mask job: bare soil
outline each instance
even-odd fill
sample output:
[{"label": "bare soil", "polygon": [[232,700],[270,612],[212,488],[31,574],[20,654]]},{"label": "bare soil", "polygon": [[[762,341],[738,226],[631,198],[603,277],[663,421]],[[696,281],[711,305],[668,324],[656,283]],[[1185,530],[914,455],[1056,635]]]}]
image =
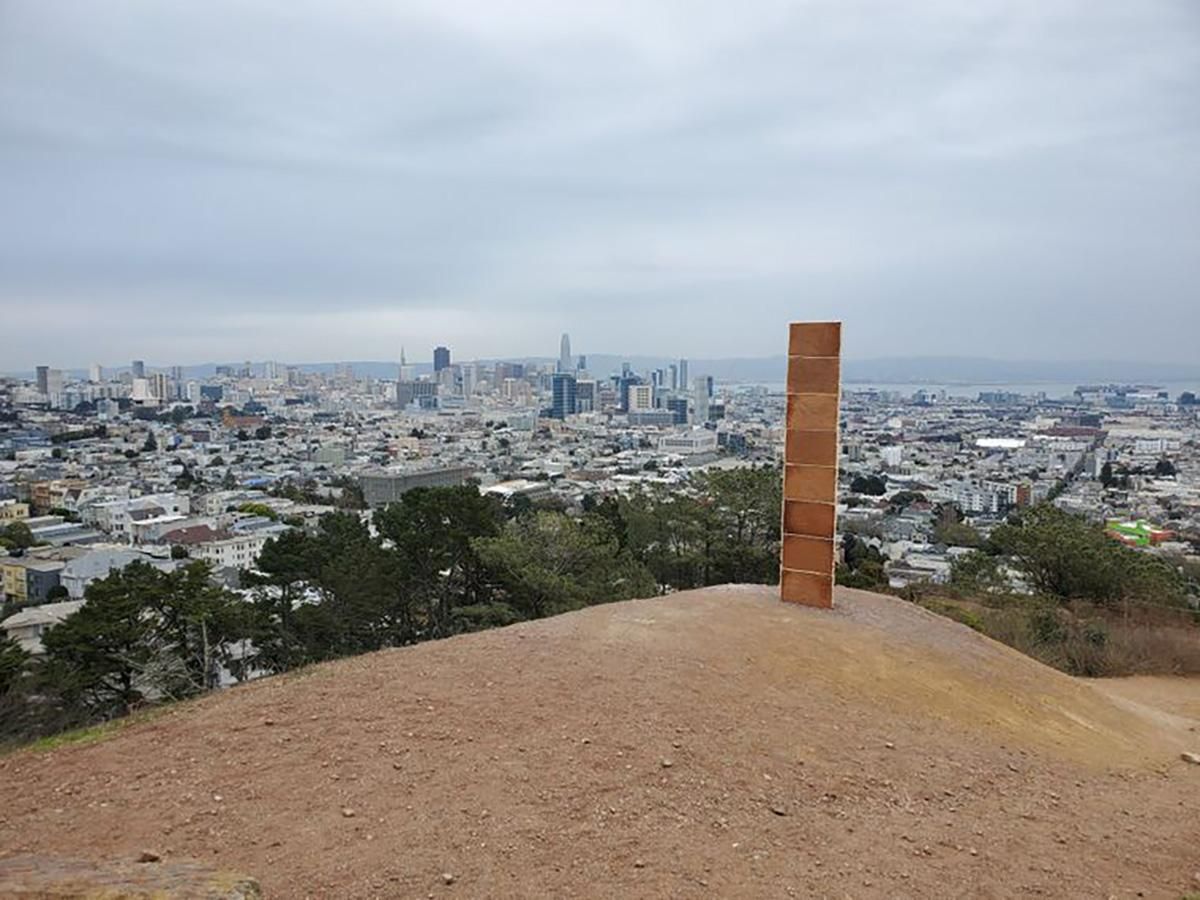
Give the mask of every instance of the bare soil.
[{"label": "bare soil", "polygon": [[193,860],[257,876],[267,897],[1165,897],[1200,889],[1200,767],[1181,761],[1181,750],[1200,750],[1200,682],[1136,679],[1128,689],[1068,678],[966,628],[895,599],[840,588],[834,612],[781,605],[770,587],[725,587],[600,607],[547,620],[318,666],[177,706],[96,742],[0,757],[0,856],[30,853],[127,860],[148,849],[170,861]]}]

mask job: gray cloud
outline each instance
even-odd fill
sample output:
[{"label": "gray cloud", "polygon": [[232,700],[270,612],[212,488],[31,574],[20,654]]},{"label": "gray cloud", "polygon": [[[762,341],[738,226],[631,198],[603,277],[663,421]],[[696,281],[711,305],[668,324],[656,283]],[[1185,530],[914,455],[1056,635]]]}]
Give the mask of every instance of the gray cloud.
[{"label": "gray cloud", "polygon": [[123,361],[135,355],[164,363],[216,358],[379,358],[449,340],[460,356],[553,352],[564,328],[581,350],[740,356],[778,352],[787,319],[831,315],[847,320],[847,353],[858,356],[970,352],[1003,357],[1192,359],[1200,321],[1200,161],[1196,99],[1200,85],[1200,15],[1192,2],[1008,2],[616,3],[302,3],[8,0],[0,15],[0,315],[24,336],[2,368]]}]

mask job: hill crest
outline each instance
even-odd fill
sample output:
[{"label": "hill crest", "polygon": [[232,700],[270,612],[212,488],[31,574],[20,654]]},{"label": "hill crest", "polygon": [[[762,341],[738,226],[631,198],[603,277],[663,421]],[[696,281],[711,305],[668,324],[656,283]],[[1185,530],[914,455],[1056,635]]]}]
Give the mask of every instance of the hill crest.
[{"label": "hill crest", "polygon": [[594,607],[550,619],[325,664],[171,708],[95,744],[0,758],[1,853],[41,852],[119,858],[150,848],[170,859],[196,859],[259,876],[267,896],[407,896],[452,890],[466,896],[755,896],[784,894],[999,896],[1022,890],[1076,896],[1139,890],[1176,896],[1190,886],[1192,810],[1200,806],[1200,771],[1177,760],[1197,723],[1187,715],[1160,713],[1048,668],[959,625],[896,599],[841,589],[833,612],[779,604],[773,587],[730,586]]}]

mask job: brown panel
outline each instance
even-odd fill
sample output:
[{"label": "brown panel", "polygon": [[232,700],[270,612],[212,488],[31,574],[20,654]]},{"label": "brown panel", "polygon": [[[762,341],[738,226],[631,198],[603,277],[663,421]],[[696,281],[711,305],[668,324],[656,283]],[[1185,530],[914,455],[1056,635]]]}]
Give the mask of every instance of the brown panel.
[{"label": "brown panel", "polygon": [[836,357],[811,358],[799,356],[791,356],[788,365],[788,381],[787,388],[789,393],[837,394],[839,389],[840,371],[840,358]]},{"label": "brown panel", "polygon": [[789,355],[796,356],[821,357],[840,356],[841,322],[806,322],[804,323],[791,323],[789,331]]},{"label": "brown panel", "polygon": [[839,420],[838,397],[833,394],[790,394],[787,398],[787,429],[832,430],[838,427]]},{"label": "brown panel", "polygon": [[835,508],[832,504],[787,500],[784,509],[784,533],[828,538],[833,539]]},{"label": "brown panel", "polygon": [[783,569],[781,573],[781,597],[783,601],[830,609],[833,604],[833,577]]},{"label": "brown panel", "polygon": [[802,500],[832,503],[836,501],[837,491],[837,469],[831,466],[787,465],[785,468],[784,493],[785,498],[791,500]]},{"label": "brown panel", "polygon": [[783,538],[782,563],[785,569],[803,571],[826,575],[834,570],[834,543],[831,539],[793,535],[787,535]]},{"label": "brown panel", "polygon": [[791,464],[829,466],[836,466],[838,449],[838,432],[834,430],[823,431],[789,430],[786,434],[785,460]]}]

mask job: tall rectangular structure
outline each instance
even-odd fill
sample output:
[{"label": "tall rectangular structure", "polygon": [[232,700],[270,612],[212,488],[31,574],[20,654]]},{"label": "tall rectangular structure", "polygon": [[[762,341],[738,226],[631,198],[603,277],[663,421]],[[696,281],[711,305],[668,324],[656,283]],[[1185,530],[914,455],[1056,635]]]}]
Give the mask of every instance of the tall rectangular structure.
[{"label": "tall rectangular structure", "polygon": [[826,608],[833,606],[839,425],[841,322],[791,323],[789,331],[786,427],[780,579],[781,600]]},{"label": "tall rectangular structure", "polygon": [[560,420],[576,414],[577,408],[577,383],[574,375],[565,373],[557,373],[552,376],[552,406],[551,417]]}]

